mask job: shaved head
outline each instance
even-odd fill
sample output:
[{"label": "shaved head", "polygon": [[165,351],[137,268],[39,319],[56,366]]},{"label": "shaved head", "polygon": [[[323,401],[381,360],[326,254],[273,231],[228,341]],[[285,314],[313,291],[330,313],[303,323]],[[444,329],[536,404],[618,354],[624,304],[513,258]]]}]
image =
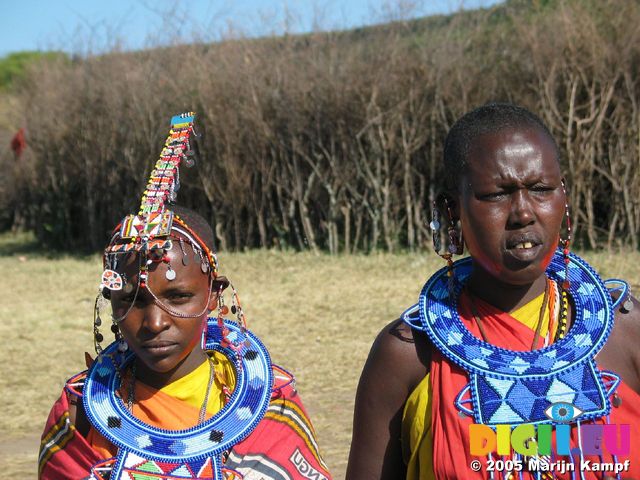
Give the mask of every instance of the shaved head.
[{"label": "shaved head", "polygon": [[538,130],[548,137],[554,147],[557,159],[559,162],[559,150],[554,138],[541,120],[534,114],[525,108],[506,103],[489,103],[469,112],[456,121],[448,133],[445,141],[444,154],[445,184],[447,192],[457,192],[460,179],[466,170],[470,151],[476,139],[485,135],[508,129],[533,129]]}]

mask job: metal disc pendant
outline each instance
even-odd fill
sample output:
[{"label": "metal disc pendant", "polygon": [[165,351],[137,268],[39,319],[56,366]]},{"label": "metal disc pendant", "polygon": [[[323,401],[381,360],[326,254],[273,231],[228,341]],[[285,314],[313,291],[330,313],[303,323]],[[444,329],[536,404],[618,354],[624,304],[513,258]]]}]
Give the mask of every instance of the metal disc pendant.
[{"label": "metal disc pendant", "polygon": [[188,266],[190,262],[188,255],[184,254],[183,253],[182,259],[182,263],[184,266]]},{"label": "metal disc pendant", "polygon": [[208,273],[209,271],[209,264],[203,261],[201,264],[201,269],[203,273]]},{"label": "metal disc pendant", "polygon": [[168,269],[165,274],[166,279],[170,281],[174,280],[176,278],[176,274],[174,270],[170,269]]},{"label": "metal disc pendant", "polygon": [[624,311],[625,309],[628,313],[629,312],[634,308],[632,307],[634,306],[632,300],[629,298],[627,298],[623,305]]}]

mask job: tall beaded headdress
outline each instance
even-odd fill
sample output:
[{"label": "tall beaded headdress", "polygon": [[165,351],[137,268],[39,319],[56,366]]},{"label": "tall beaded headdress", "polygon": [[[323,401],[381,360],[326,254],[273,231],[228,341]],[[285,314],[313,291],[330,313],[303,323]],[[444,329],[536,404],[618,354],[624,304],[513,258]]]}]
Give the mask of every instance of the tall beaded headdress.
[{"label": "tall beaded headdress", "polygon": [[[104,253],[103,262],[104,269],[100,286],[102,295],[97,296],[94,318],[94,335],[96,352],[101,353],[103,336],[99,331],[102,321],[100,314],[100,303],[114,291],[123,290],[125,294],[132,295],[131,307],[141,290],[146,288],[159,306],[174,316],[191,318],[202,316],[206,312],[207,304],[202,312],[191,314],[182,313],[163,303],[148,285],[149,267],[154,263],[167,263],[166,277],[170,282],[176,278],[167,253],[177,243],[182,253],[182,263],[186,265],[193,261],[200,263],[202,272],[210,275],[209,294],[218,275],[218,261],[215,253],[186,222],[169,207],[175,201],[180,187],[180,165],[192,167],[196,162],[199,152],[197,141],[198,137],[194,127],[195,112],[188,112],[172,117],[170,131],[143,193],[138,213],[127,215],[116,228]],[[135,282],[118,272],[118,265],[126,261],[130,255],[135,255],[138,261],[139,271]],[[245,317],[234,287],[230,285],[232,292],[232,305],[231,309],[242,329],[246,328]],[[127,316],[129,310],[111,315],[114,323],[112,330],[118,340],[122,340],[116,325]],[[223,297],[219,296],[218,305],[219,322],[222,326],[222,317],[228,313]],[[126,350],[126,344],[121,342],[122,351]]]},{"label": "tall beaded headdress", "polygon": [[[178,219],[171,210],[167,208],[167,204],[175,201],[180,185],[179,168],[183,160],[187,167],[193,167],[197,153],[196,134],[194,128],[194,112],[174,116],[171,120],[171,128],[160,157],[151,173],[145,190],[142,197],[138,214],[127,215],[120,224],[105,252],[106,264],[112,254],[124,253],[132,251],[139,252],[147,255],[154,250],[165,250],[172,247],[170,237],[174,220],[188,230],[191,229]],[[121,289],[123,283],[117,274],[108,273],[108,268],[103,276],[103,285],[112,290]],[[217,258],[205,245],[201,245],[206,252],[214,271],[214,276],[217,276]],[[147,277],[147,270],[144,263],[141,267],[141,283],[143,287]]]}]

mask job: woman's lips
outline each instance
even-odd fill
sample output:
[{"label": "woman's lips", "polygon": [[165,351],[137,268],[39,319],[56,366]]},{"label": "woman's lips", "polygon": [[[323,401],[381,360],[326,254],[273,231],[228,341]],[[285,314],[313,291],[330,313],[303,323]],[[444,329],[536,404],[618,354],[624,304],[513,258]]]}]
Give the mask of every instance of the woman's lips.
[{"label": "woman's lips", "polygon": [[527,262],[531,261],[537,258],[543,246],[542,244],[536,244],[532,242],[521,242],[510,248],[507,249],[508,254],[514,258],[520,261]]},{"label": "woman's lips", "polygon": [[165,355],[172,352],[177,346],[177,343],[163,341],[161,342],[150,342],[142,345],[142,348],[148,352],[153,355]]}]

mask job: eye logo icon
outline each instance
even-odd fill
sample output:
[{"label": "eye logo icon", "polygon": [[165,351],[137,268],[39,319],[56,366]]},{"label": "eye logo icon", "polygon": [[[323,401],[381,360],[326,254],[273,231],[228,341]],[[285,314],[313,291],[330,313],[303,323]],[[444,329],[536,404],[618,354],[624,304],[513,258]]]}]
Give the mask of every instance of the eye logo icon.
[{"label": "eye logo icon", "polygon": [[552,404],[546,409],[544,413],[549,419],[555,422],[562,423],[568,423],[572,421],[581,415],[583,411],[577,407],[569,403],[565,402],[558,402]]},{"label": "eye logo icon", "polygon": [[[544,413],[551,423],[535,425],[528,423],[522,423],[514,426],[507,424],[500,424],[494,427],[483,424],[469,424],[469,451],[472,456],[482,456],[495,452],[499,455],[510,455],[514,452],[530,457],[535,455],[544,456],[551,456],[555,439],[555,455],[571,457],[574,446],[571,439],[572,423],[586,412],[571,403],[565,402],[555,402],[547,405]],[[631,450],[631,428],[629,424],[580,424],[580,451],[585,455],[602,455],[604,450],[613,455],[628,455]]]}]

